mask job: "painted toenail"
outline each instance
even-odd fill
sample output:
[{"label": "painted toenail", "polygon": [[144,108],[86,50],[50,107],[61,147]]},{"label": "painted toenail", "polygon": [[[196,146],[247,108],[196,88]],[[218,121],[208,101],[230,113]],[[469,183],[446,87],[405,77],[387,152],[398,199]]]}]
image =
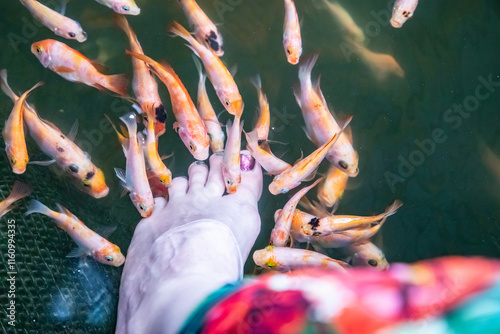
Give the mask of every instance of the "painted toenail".
[{"label": "painted toenail", "polygon": [[250,155],[245,154],[241,154],[240,157],[240,169],[243,171],[252,171],[255,165],[255,159]]},{"label": "painted toenail", "polygon": [[222,152],[218,152],[214,153],[214,155],[219,156],[223,156],[224,155],[224,151],[220,151]]},{"label": "painted toenail", "polygon": [[195,161],[194,164],[199,165],[206,165],[204,161]]}]

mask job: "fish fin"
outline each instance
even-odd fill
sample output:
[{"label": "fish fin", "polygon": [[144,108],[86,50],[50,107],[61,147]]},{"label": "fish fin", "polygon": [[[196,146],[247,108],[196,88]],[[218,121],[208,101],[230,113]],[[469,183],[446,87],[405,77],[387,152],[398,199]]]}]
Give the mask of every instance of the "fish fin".
[{"label": "fish fin", "polygon": [[132,107],[136,112],[139,116],[140,115],[142,114],[142,110],[140,106],[139,107],[138,103],[134,103],[133,102]]},{"label": "fish fin", "polygon": [[321,73],[316,80],[314,84],[314,90],[317,95],[322,101],[323,106],[327,109],[330,110],[325,98],[322,92],[320,85],[321,77]]},{"label": "fish fin", "polygon": [[68,0],[61,0],[60,3],[60,5],[58,9],[57,8],[57,12],[64,16],[65,16],[67,4],[70,1]]},{"label": "fish fin", "polygon": [[104,76],[105,80],[105,88],[122,96],[126,96],[127,94],[128,77],[124,74],[119,74],[115,75],[108,75]]},{"label": "fish fin", "polygon": [[229,137],[229,132],[230,134],[231,130],[233,124],[231,120],[229,119],[226,124],[226,137]]},{"label": "fish fin", "polygon": [[56,162],[55,158],[50,160],[44,161],[31,161],[27,163],[30,164],[42,166],[48,166]]},{"label": "fish fin", "polygon": [[196,56],[200,57],[198,52],[193,46],[189,44],[185,44],[187,47],[191,49]]},{"label": "fish fin", "polygon": [[141,132],[138,132],[137,135],[137,139],[139,147],[140,152],[144,152],[146,149],[146,140],[144,136]]},{"label": "fish fin", "polygon": [[167,31],[170,33],[180,37],[186,40],[187,41],[191,41],[189,40],[193,39],[192,35],[180,24],[176,21],[174,21],[167,27]]},{"label": "fish fin", "polygon": [[328,255],[328,254],[325,248],[324,248],[318,244],[314,242],[311,242],[311,244],[316,252],[320,253],[324,255]]},{"label": "fish fin", "polygon": [[398,200],[395,200],[393,204],[389,207],[387,209],[385,213],[386,218],[387,217],[392,215],[395,214],[398,209],[403,205],[402,201]]},{"label": "fish fin", "polygon": [[138,59],[142,60],[144,62],[150,65],[155,65],[158,63],[149,57],[143,54],[138,53],[128,50],[126,50],[126,54]]},{"label": "fish fin", "polygon": [[266,140],[266,143],[269,144],[269,143],[283,145],[287,145],[290,143],[280,142],[282,141],[268,140],[270,139]]},{"label": "fish fin", "polygon": [[199,86],[204,86],[206,81],[206,74],[203,73],[203,70],[201,61],[194,55],[192,55],[193,60],[196,68],[199,75]]},{"label": "fish fin", "polygon": [[63,66],[55,66],[53,69],[54,72],[65,73],[71,73],[75,72],[75,70],[71,68]]},{"label": "fish fin", "polygon": [[294,96],[295,96],[296,101],[300,108],[302,108],[301,98],[301,87],[299,82],[295,82],[292,87]]},{"label": "fish fin", "polygon": [[315,65],[318,58],[318,53],[313,53],[303,58],[299,67],[299,71],[298,75],[301,82],[306,82],[311,80],[311,74],[312,70]]},{"label": "fish fin", "polygon": [[238,66],[239,65],[236,64],[232,65],[229,69],[228,68],[229,72],[233,78],[236,76],[238,70]]},{"label": "fish fin", "polygon": [[37,200],[33,199],[29,202],[28,207],[25,216],[27,216],[33,213],[40,213],[45,215],[50,216],[52,211],[46,206]]},{"label": "fish fin", "polygon": [[312,201],[312,205],[314,209],[315,213],[320,219],[331,215],[329,213],[324,206],[316,201]]},{"label": "fish fin", "polygon": [[78,128],[79,124],[78,119],[76,119],[70,130],[66,136],[70,141],[74,141],[76,137],[77,131],[78,133]]},{"label": "fish fin", "polygon": [[14,201],[16,201],[23,198],[27,196],[31,193],[32,189],[33,188],[29,185],[20,181],[16,180],[14,183],[13,187],[9,196],[8,197]]},{"label": "fish fin", "polygon": [[352,130],[350,126],[349,126],[344,129],[344,133],[347,137],[347,138],[351,144],[352,146],[353,144],[353,139]]},{"label": "fish fin", "polygon": [[0,72],[0,86],[3,92],[14,102],[18,99],[18,96],[13,92],[11,88],[8,84],[7,77],[7,71],[6,69],[2,69]]},{"label": "fish fin", "polygon": [[332,207],[330,211],[330,215],[334,215],[334,214],[337,210],[339,206],[340,201],[338,200],[337,200]]},{"label": "fish fin", "polygon": [[261,78],[259,74],[256,74],[255,76],[250,79],[250,83],[259,91],[263,90],[262,89],[262,83]]},{"label": "fish fin", "polygon": [[306,127],[304,126],[302,126],[302,128],[307,138],[312,142],[314,141],[310,138],[312,137],[310,136],[308,131]]},{"label": "fish fin", "polygon": [[74,213],[72,213],[66,208],[60,204],[58,203],[55,204],[59,212],[65,214],[70,217],[75,217],[75,218],[77,217],[72,214]]},{"label": "fish fin", "polygon": [[100,62],[95,60],[90,60],[89,58],[89,61],[96,70],[101,73],[105,73],[109,72],[109,68],[105,65]]},{"label": "fish fin", "polygon": [[165,160],[173,156],[174,154],[175,153],[170,153],[172,154],[164,155],[160,156],[161,161],[162,160]]},{"label": "fish fin", "polygon": [[307,181],[311,181],[315,178],[318,168],[315,169],[315,170],[310,173],[312,174],[309,174],[305,179],[304,177],[304,181],[309,182]]},{"label": "fish fin", "polygon": [[[125,153],[128,149],[129,142],[127,137],[120,133],[116,127],[114,123],[111,119],[107,114],[103,114],[112,126],[116,133],[118,137],[119,141],[123,148],[123,149]],[[126,154],[125,155],[126,157]]]},{"label": "fish fin", "polygon": [[93,231],[96,233],[105,239],[106,239],[116,230],[117,226],[99,226]]},{"label": "fish fin", "polygon": [[128,133],[129,139],[130,140],[137,132],[137,124],[136,117],[135,113],[131,112],[119,118],[126,125]]},{"label": "fish fin", "polygon": [[66,256],[68,258],[77,258],[82,257],[88,254],[87,253],[84,248],[78,247],[70,251]]},{"label": "fish fin", "polygon": [[119,168],[114,168],[116,175],[122,183],[126,184],[126,174],[124,170]]},{"label": "fish fin", "polygon": [[177,121],[173,123],[173,128],[176,133],[177,133],[180,127],[179,121],[178,123]]}]

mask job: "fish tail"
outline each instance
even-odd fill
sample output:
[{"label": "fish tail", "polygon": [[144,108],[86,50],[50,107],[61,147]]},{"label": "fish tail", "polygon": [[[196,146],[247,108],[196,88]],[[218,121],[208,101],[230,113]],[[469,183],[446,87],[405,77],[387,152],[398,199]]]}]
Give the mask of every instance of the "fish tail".
[{"label": "fish tail", "polygon": [[128,50],[126,50],[126,54],[138,59],[139,59],[150,65],[155,65],[158,63],[149,57],[143,54],[142,54]]},{"label": "fish tail", "polygon": [[403,205],[402,201],[398,200],[395,200],[393,204],[387,208],[386,212],[384,214],[385,218],[386,217],[390,216],[396,213],[399,208]]},{"label": "fish tail", "polygon": [[167,27],[167,31],[171,33],[184,39],[192,45],[196,44],[197,43],[189,32],[180,24],[176,21],[174,21]]},{"label": "fish tail", "polygon": [[7,71],[6,69],[2,69],[0,72],[0,86],[3,92],[14,102],[18,99],[18,96],[16,95],[8,84],[7,77]]},{"label": "fish tail", "polygon": [[15,181],[11,192],[8,198],[14,202],[23,198],[27,196],[31,193],[32,189],[30,185],[27,184],[20,181]]},{"label": "fish tail", "polygon": [[25,101],[27,97],[30,93],[31,91],[40,86],[44,84],[43,82],[38,82],[38,83],[34,85],[34,86],[24,93],[23,93],[19,99],[23,102]]},{"label": "fish tail", "polygon": [[127,114],[120,118],[127,128],[130,140],[134,140],[136,136],[137,132],[137,123],[135,114],[132,112]]},{"label": "fish tail", "polygon": [[200,87],[205,87],[206,77],[206,75],[203,71],[201,63],[194,55],[193,58],[196,67],[199,74],[199,88],[198,88],[200,91]]},{"label": "fish tail", "polygon": [[104,83],[104,87],[109,90],[114,92],[122,96],[126,96],[127,94],[128,77],[124,74],[119,74],[117,75],[108,75],[104,76],[105,78]]},{"label": "fish tail", "polygon": [[53,211],[51,210],[46,206],[40,202],[34,199],[29,202],[27,212],[26,210],[25,216],[27,216],[33,213],[40,213],[47,216],[52,217],[53,217]]},{"label": "fish tail", "polygon": [[250,81],[255,88],[260,92],[262,89],[262,85],[261,78],[259,74],[256,75],[250,79]]},{"label": "fish tail", "polygon": [[318,53],[313,53],[313,54],[306,56],[301,63],[299,67],[299,72],[298,74],[301,84],[311,83],[311,76],[312,70],[315,65],[318,58]]}]

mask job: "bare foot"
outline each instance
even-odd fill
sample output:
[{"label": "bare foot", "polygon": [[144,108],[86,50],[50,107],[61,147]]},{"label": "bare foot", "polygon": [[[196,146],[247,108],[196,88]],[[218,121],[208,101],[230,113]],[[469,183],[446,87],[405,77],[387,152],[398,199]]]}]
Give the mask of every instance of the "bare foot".
[{"label": "bare foot", "polygon": [[[151,217],[141,220],[137,226],[129,248],[121,280],[116,333],[174,333],[178,331],[186,319],[198,304],[209,294],[223,285],[236,281],[242,276],[244,263],[260,230],[260,219],[257,206],[262,190],[262,175],[260,166],[257,162],[251,171],[242,171],[242,181],[235,194],[223,196],[225,188],[221,170],[222,155],[213,154],[210,158],[210,171],[204,163],[196,162],[191,165],[188,171],[189,179],[178,177],[173,180],[169,192],[170,197],[168,202],[162,198],[155,198],[155,210]],[[250,156],[248,152],[241,153]]]}]

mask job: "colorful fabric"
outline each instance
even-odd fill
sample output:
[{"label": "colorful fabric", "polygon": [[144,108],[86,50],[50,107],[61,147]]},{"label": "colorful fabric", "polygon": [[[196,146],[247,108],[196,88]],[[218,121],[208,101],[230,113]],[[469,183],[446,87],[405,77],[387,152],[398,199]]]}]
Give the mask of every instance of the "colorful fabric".
[{"label": "colorful fabric", "polygon": [[291,333],[362,333],[366,334],[379,332],[390,333],[469,333],[473,332],[493,333],[500,328],[497,320],[500,315],[500,262],[481,258],[447,257],[411,264],[395,264],[386,272],[373,271],[368,268],[353,269],[343,273],[314,269],[303,270],[286,274],[267,274],[246,282],[236,291],[226,295],[217,304],[207,311],[203,319],[200,333]]}]

